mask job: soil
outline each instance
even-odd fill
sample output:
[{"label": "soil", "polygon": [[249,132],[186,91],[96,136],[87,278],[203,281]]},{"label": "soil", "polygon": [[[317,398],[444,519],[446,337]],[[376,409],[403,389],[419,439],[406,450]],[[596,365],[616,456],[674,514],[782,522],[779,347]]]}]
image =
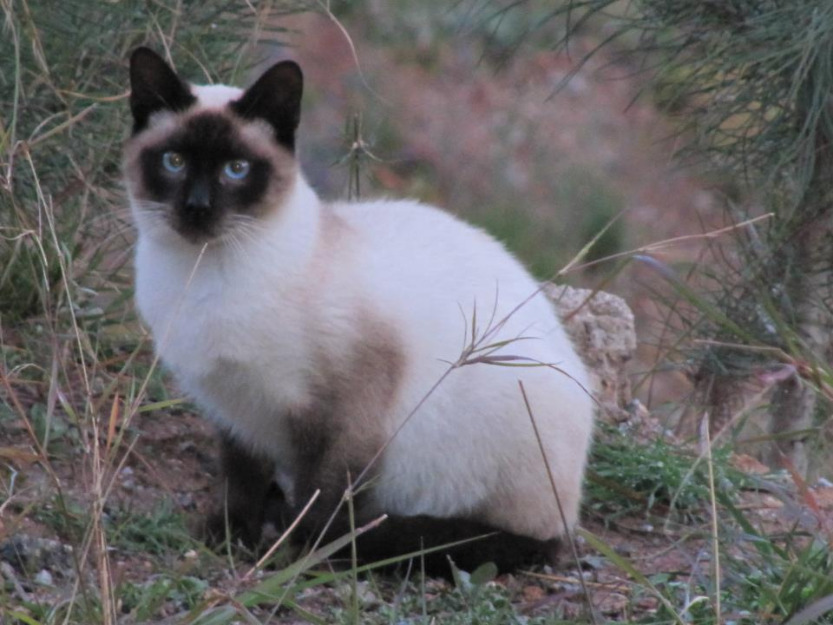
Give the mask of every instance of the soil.
[{"label": "soil", "polygon": [[[151,514],[164,502],[196,525],[214,506],[212,479],[215,470],[213,433],[201,418],[187,411],[174,415],[159,413],[139,415],[130,428],[139,436],[115,477],[106,510],[114,518],[128,510],[132,515]],[[19,599],[59,602],[71,592],[83,543],[50,522],[51,480],[41,463],[15,463],[19,470],[17,492],[5,503],[0,530],[0,573],[12,584]],[[645,575],[710,575],[711,565],[705,524],[683,525],[644,515],[607,519],[587,511],[582,525]],[[199,547],[181,552],[171,552],[162,557],[123,547],[110,547],[109,558],[114,583],[146,581],[161,569],[210,581],[214,598],[241,591],[264,578],[260,574],[247,581],[242,579],[253,562],[239,557],[231,570],[223,557],[206,558]],[[509,592],[519,612],[531,616],[560,611],[567,618],[586,614],[586,596],[571,554],[564,549],[560,566],[501,576],[494,581]],[[609,620],[627,622],[657,610],[659,600],[632,583],[628,575],[579,538],[576,545],[591,604]],[[817,487],[806,492],[814,506],[798,505],[793,495],[785,498],[766,492],[743,492],[737,505],[766,532],[785,531],[798,522],[814,525],[833,513],[833,487]],[[66,500],[89,505],[90,488],[78,466],[86,462],[80,453],[70,458],[55,456],[49,467],[61,484]],[[339,587],[312,590],[299,600],[301,606],[320,615],[343,601]],[[0,436],[0,453],[31,450],[30,437],[22,428],[6,427]],[[747,456],[739,456],[736,461],[744,470],[755,473],[769,470]],[[156,623],[180,613],[180,606],[172,602],[158,608]],[[430,580],[428,596],[440,596],[451,589],[447,581]],[[276,623],[301,623],[297,616],[289,614],[278,616]],[[388,589],[393,595],[397,587],[392,580]]]}]

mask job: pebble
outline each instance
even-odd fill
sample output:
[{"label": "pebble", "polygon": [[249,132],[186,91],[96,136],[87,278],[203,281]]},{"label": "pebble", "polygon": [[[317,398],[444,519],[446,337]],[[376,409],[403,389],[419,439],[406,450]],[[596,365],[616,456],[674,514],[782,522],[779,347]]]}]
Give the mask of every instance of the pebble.
[{"label": "pebble", "polygon": [[43,586],[47,586],[51,587],[54,586],[54,582],[52,574],[46,569],[42,569],[35,575],[34,580],[36,584]]}]

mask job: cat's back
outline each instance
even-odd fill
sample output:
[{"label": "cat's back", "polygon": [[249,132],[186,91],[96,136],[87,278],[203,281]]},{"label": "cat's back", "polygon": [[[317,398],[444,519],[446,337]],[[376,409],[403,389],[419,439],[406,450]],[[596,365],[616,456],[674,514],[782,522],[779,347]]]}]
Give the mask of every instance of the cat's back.
[{"label": "cat's back", "polygon": [[453,361],[459,356],[463,336],[470,335],[474,326],[480,335],[501,321],[500,331],[492,334],[490,341],[511,340],[521,336],[546,339],[528,343],[524,350],[531,356],[547,360],[565,355],[579,366],[552,305],[540,291],[539,285],[518,260],[490,235],[437,208],[408,200],[334,204],[331,209],[351,230],[361,252],[356,274],[374,303],[398,327],[413,351],[422,353],[430,362]]},{"label": "cat's back", "polygon": [[529,295],[536,285],[521,264],[497,241],[487,233],[438,208],[411,200],[377,200],[365,202],[332,204],[333,212],[355,232],[370,259],[371,269],[389,275],[392,279],[408,283],[412,289],[427,281],[438,289],[458,279],[470,287],[482,283],[494,294],[495,287],[502,283],[506,289],[521,288]]}]

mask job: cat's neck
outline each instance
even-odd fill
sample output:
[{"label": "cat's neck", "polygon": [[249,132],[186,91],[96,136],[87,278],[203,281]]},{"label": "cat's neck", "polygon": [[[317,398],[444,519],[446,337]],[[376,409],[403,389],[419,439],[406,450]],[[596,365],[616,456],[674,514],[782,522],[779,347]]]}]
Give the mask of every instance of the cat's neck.
[{"label": "cat's neck", "polygon": [[279,210],[269,216],[252,221],[250,225],[229,236],[216,239],[204,244],[187,242],[171,231],[160,233],[140,233],[139,250],[139,262],[149,262],[166,266],[176,273],[191,273],[198,265],[200,274],[220,272],[224,274],[274,274],[281,277],[283,282],[291,282],[302,276],[315,253],[321,228],[322,203],[316,193],[299,172]]},{"label": "cat's neck", "polygon": [[[249,254],[255,256],[262,252],[263,258],[254,262],[270,262],[275,264],[274,269],[286,276],[302,273],[309,264],[316,251],[321,229],[322,213],[322,204],[320,199],[301,174],[296,173],[293,185],[285,201],[278,211],[255,225],[249,240],[244,239],[240,242],[238,256]],[[250,245],[259,252],[248,251]]]}]

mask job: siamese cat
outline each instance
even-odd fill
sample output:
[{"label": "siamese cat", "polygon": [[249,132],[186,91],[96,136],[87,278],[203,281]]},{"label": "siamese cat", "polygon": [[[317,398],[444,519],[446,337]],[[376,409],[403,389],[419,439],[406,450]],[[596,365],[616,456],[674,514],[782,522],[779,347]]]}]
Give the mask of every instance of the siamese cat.
[{"label": "siamese cat", "polygon": [[[347,505],[340,505],[347,487],[355,489],[353,520],[358,526],[385,513],[389,518],[357,539],[359,555],[366,562],[482,537],[426,556],[429,571],[448,569],[447,553],[464,570],[492,560],[502,571],[538,559],[552,559],[557,542],[577,521],[594,411],[585,370],[550,304],[522,265],[490,236],[433,207],[410,201],[324,202],[310,189],[294,156],[303,82],[301,70],[292,60],[276,63],[246,90],[221,85],[197,86],[185,82],[152,50],[139,47],[130,58],[132,133],[124,148],[124,174],[138,234],[136,258],[136,300],[163,362],[221,432],[223,501],[206,529],[217,540],[228,530],[248,544],[257,544],[265,523],[285,524],[294,519],[318,489],[320,495],[294,531],[296,539],[311,540],[328,527],[327,539],[348,531]],[[465,345],[476,339],[482,349],[469,354],[469,364],[459,363]],[[488,361],[541,366],[499,366]]]}]

